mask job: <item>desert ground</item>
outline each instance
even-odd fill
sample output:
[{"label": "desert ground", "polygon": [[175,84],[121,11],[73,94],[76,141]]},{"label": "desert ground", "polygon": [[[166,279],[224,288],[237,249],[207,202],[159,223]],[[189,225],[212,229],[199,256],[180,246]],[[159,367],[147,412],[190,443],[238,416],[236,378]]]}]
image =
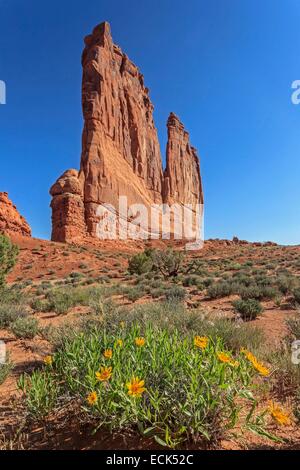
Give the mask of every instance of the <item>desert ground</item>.
[{"label": "desert ground", "polygon": [[[0,371],[0,449],[129,449],[158,448],[164,443],[142,434],[133,426],[127,426],[125,430],[116,429],[111,433],[108,425],[99,426],[84,408],[82,398],[75,393],[62,393],[51,407],[46,399],[42,413],[37,395],[30,403],[31,392],[20,385],[20,378],[52,366],[52,360],[71,330],[77,335],[85,335],[87,330],[96,324],[101,330],[102,320],[123,323],[146,317],[156,308],[153,322],[169,328],[171,323],[181,331],[208,337],[220,336],[231,355],[237,355],[242,347],[252,351],[270,372],[253,378],[259,413],[267,410],[271,401],[277,403],[287,420],[283,423],[266,411],[264,417],[263,432],[251,432],[248,428],[243,430],[239,420],[229,432],[225,428],[213,439],[193,438],[171,443],[173,447],[196,449],[210,448],[233,449],[300,449],[300,443],[300,377],[299,366],[291,363],[291,344],[300,332],[299,306],[300,247],[245,243],[239,241],[207,240],[202,250],[185,253],[178,244],[172,253],[183,253],[176,275],[129,266],[133,256],[154,245],[149,243],[96,242],[78,246],[12,235],[12,240],[19,248],[18,260],[7,279],[6,294],[0,300],[0,339],[6,343],[10,366]],[[262,311],[250,318],[243,316],[243,311],[236,302],[240,297],[246,301],[255,298]],[[158,241],[153,248],[167,252],[167,243]],[[242,405],[241,415],[248,413],[247,405]],[[198,318],[203,323],[204,333],[197,325]]]}]

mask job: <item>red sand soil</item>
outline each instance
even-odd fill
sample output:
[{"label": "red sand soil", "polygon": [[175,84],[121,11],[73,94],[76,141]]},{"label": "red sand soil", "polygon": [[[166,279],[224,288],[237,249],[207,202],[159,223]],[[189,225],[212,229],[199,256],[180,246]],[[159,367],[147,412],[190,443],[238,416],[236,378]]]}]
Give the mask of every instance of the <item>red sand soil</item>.
[{"label": "red sand soil", "polygon": [[[82,246],[68,245],[14,235],[13,240],[20,248],[18,263],[8,277],[8,283],[23,282],[30,279],[35,282],[64,278],[74,271],[80,271],[79,265],[85,264],[88,268],[89,276],[98,277],[104,267],[106,271],[116,274],[116,279],[123,281],[127,265],[127,258],[144,247],[144,243],[106,242],[92,242]],[[45,428],[32,429],[29,437],[22,434],[22,443],[14,442],[14,447],[77,449],[123,449],[156,448],[159,446],[135,436],[112,436],[99,431],[96,435],[91,436],[87,429],[78,429],[69,422],[67,427],[63,425],[66,419],[64,415],[61,423],[48,423]],[[29,372],[42,364],[42,358],[52,350],[50,344],[39,336],[31,340],[19,340],[6,330],[0,330],[0,338],[6,342],[11,359],[16,366],[6,381],[0,387],[0,435],[2,427],[7,432],[10,427],[22,422],[23,416],[18,398],[17,379],[24,371]],[[268,347],[275,348],[286,334],[285,320],[296,314],[291,308],[282,309],[275,307],[273,303],[264,303],[264,313],[252,323],[263,329]],[[190,257],[220,260],[239,254],[241,263],[250,258],[246,247],[215,241],[208,241],[200,252],[191,252]],[[231,302],[235,297],[211,301],[207,300],[203,295],[196,295],[195,299],[200,302],[200,307],[214,315],[220,312],[224,315],[232,316]],[[56,326],[74,316],[85,315],[86,307],[77,307],[61,317],[53,313],[37,313],[36,316],[42,326],[51,325]],[[253,448],[268,448],[269,444],[265,440],[248,433],[244,441],[225,441],[220,444],[222,449]],[[282,445],[272,443],[270,447],[281,448],[300,448],[300,432],[298,427],[293,425],[282,431],[282,436],[289,439],[288,444]],[[251,247],[251,260],[260,259],[264,256],[270,256],[271,248],[267,250],[257,247],[254,252]],[[292,256],[300,254],[300,247],[277,248],[275,253],[286,253]],[[157,242],[155,246],[166,246],[161,242]]]}]

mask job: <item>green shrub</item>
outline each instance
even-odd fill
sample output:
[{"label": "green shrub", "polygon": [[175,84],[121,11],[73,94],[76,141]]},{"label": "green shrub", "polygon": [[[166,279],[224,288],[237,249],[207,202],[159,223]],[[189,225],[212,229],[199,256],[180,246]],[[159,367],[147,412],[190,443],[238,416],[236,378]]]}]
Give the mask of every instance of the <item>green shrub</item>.
[{"label": "green shrub", "polygon": [[145,282],[146,287],[148,285],[152,288],[150,289],[154,289],[161,288],[162,286],[162,280],[160,279],[153,279],[153,280],[149,282],[150,281],[146,279]]},{"label": "green shrub", "polygon": [[28,314],[25,307],[17,305],[11,304],[0,304],[0,328],[6,328],[13,322],[19,318],[21,318],[27,316]]},{"label": "green shrub", "polygon": [[207,296],[211,299],[215,299],[224,297],[229,296],[233,293],[232,285],[230,282],[224,281],[219,281],[221,282],[216,282],[210,285],[207,290]]},{"label": "green shrub", "polygon": [[296,282],[295,278],[294,278],[290,276],[279,276],[276,282],[277,285],[279,290],[282,294],[287,295],[288,293],[292,293],[292,292],[295,287]]},{"label": "green shrub", "polygon": [[143,286],[138,286],[136,287],[129,287],[125,290],[125,294],[129,301],[135,302],[137,300],[145,295],[145,290],[144,292]]},{"label": "green shrub", "polygon": [[202,276],[204,276],[208,274],[208,271],[204,269],[204,264],[203,260],[196,259],[189,262],[185,270],[185,273],[188,274]]},{"label": "green shrub", "polygon": [[264,287],[269,286],[273,283],[272,282],[271,278],[267,276],[264,274],[259,274],[254,277],[255,284],[256,282],[260,287]]},{"label": "green shrub", "polygon": [[88,305],[90,291],[87,289],[70,287],[68,288],[58,289],[54,289],[47,292],[46,297],[49,303],[50,311],[54,311],[58,314],[66,314],[70,308],[79,305]]},{"label": "green shrub", "polygon": [[238,263],[231,263],[233,264],[229,264],[227,268],[228,270],[237,271],[241,269],[242,267],[242,265]]},{"label": "green shrub", "polygon": [[18,285],[8,286],[6,285],[2,287],[0,295],[0,305],[7,304],[19,305],[23,305],[27,303],[28,299],[28,295],[22,291],[20,285]]},{"label": "green shrub", "polygon": [[0,363],[0,385],[2,385],[5,381],[13,368],[13,366],[12,361],[11,363],[7,357],[6,362],[2,363]]},{"label": "green shrub", "polygon": [[88,267],[89,266],[83,263],[79,265],[79,268],[82,269],[87,269]]},{"label": "green shrub", "polygon": [[31,308],[36,312],[47,312],[51,311],[51,305],[49,301],[44,299],[36,298],[31,301]]},{"label": "green shrub", "polygon": [[205,287],[206,288],[213,284],[214,280],[213,278],[209,277],[206,278],[202,280],[203,284]]},{"label": "green shrub", "polygon": [[165,293],[166,289],[163,287],[159,287],[157,288],[151,289],[150,293],[152,297],[152,298],[156,299],[163,296]]},{"label": "green shrub", "polygon": [[[145,437],[153,437],[158,443],[173,448],[182,443],[193,440],[199,443],[218,442],[229,429],[233,429],[238,421],[239,427],[260,431],[263,427],[263,414],[258,415],[255,399],[251,395],[254,382],[258,380],[256,371],[241,353],[235,356],[225,348],[220,339],[214,341],[208,337],[206,346],[202,349],[195,347],[193,335],[184,336],[177,330],[170,331],[149,325],[142,331],[136,322],[127,330],[120,328],[114,331],[98,328],[85,335],[78,334],[72,339],[65,340],[64,344],[54,355],[52,365],[21,379],[20,386],[24,392],[28,411],[35,416],[43,416],[54,408],[58,398],[62,400],[63,396],[80,399],[87,422],[92,420],[97,428],[107,428],[113,431],[138,430]],[[138,387],[138,393],[130,394],[130,386],[135,376],[144,381]],[[102,368],[110,367],[106,381],[98,378]],[[105,358],[102,352],[108,348],[112,350],[112,358]],[[143,336],[146,344],[136,345],[136,338]],[[252,413],[247,416],[239,410],[252,407]],[[117,344],[121,338],[122,345]]]},{"label": "green shrub", "polygon": [[93,314],[103,317],[104,315],[109,314],[114,307],[114,305],[111,299],[110,298],[106,299],[105,296],[106,291],[104,287],[96,287],[89,290],[88,301],[88,305],[91,309]]},{"label": "green shrub", "polygon": [[33,339],[38,333],[39,329],[38,324],[38,320],[32,317],[23,317],[25,318],[20,318],[16,319],[13,323],[10,324],[10,328],[12,332],[17,338],[28,339]]},{"label": "green shrub", "polygon": [[251,299],[262,300],[267,300],[274,299],[279,296],[278,295],[279,293],[276,288],[269,286],[263,286],[253,285],[251,286],[242,288],[239,292],[240,295],[243,300]]},{"label": "green shrub", "polygon": [[183,302],[186,296],[186,292],[184,288],[180,286],[175,286],[177,285],[170,287],[169,289],[165,291],[165,297],[167,301],[172,302]]},{"label": "green shrub", "polygon": [[10,271],[13,267],[15,265],[19,250],[17,246],[12,244],[9,238],[5,234],[0,234],[0,288],[4,286],[5,282],[5,277]]},{"label": "green shrub", "polygon": [[292,318],[290,318],[286,320],[286,324],[288,329],[288,337],[292,339],[290,340],[295,340],[293,339],[299,340],[300,338],[300,318],[296,317]]},{"label": "green shrub", "polygon": [[199,277],[200,276],[194,275],[191,275],[184,277],[183,282],[183,286],[188,287],[197,285],[200,282]]},{"label": "green shrub", "polygon": [[300,288],[296,288],[298,289],[294,289],[293,292],[293,299],[296,304],[300,304]]},{"label": "green shrub", "polygon": [[132,274],[140,275],[152,270],[153,264],[151,256],[151,252],[150,250],[146,250],[143,252],[135,255],[129,260],[128,269],[129,273]]},{"label": "green shrub", "polygon": [[70,278],[75,280],[78,279],[82,278],[84,275],[82,273],[78,272],[71,272],[69,276]]},{"label": "green shrub", "polygon": [[215,318],[212,320],[210,314],[206,314],[203,310],[189,310],[180,302],[159,302],[155,303],[148,303],[136,305],[129,310],[121,307],[110,310],[109,314],[103,317],[104,324],[110,329],[114,329],[119,326],[120,321],[124,322],[126,326],[130,327],[133,323],[138,322],[143,331],[149,323],[172,332],[175,328],[183,334],[198,334],[199,330],[203,334],[211,337],[215,340],[221,338],[226,348],[230,349],[234,351],[238,351],[243,347],[259,352],[265,343],[263,331],[257,327],[248,323],[238,324],[225,318]]},{"label": "green shrub", "polygon": [[239,293],[242,299],[245,300],[252,299],[256,299],[260,298],[260,289],[257,285],[253,285],[248,287],[243,286],[240,290]]},{"label": "green shrub", "polygon": [[34,417],[40,419],[44,417],[53,410],[57,402],[59,391],[59,386],[52,375],[46,370],[42,372],[38,371],[34,371],[31,375],[25,374],[21,376],[18,382],[19,388],[24,392],[26,405],[29,413]]},{"label": "green shrub", "polygon": [[259,301],[258,301],[254,299],[250,299],[244,300],[240,299],[235,301],[232,304],[234,308],[240,315],[242,319],[246,321],[250,320],[254,320],[259,315],[263,312],[263,308]]},{"label": "green shrub", "polygon": [[290,395],[292,390],[296,400],[300,390],[300,369],[299,364],[294,364],[291,357],[291,346],[288,342],[287,344],[283,344],[280,348],[269,354],[268,359],[271,363],[276,364],[274,387],[276,391],[282,395],[288,391]]}]

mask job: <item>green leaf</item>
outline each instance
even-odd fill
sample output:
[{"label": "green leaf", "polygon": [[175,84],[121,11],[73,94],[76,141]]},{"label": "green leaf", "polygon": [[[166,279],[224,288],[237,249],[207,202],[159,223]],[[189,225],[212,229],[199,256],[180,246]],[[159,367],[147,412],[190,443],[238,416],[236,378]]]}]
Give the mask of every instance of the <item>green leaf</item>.
[{"label": "green leaf", "polygon": [[155,435],[154,438],[156,442],[160,445],[164,447],[167,447],[168,445],[165,441],[160,438],[159,436]]}]

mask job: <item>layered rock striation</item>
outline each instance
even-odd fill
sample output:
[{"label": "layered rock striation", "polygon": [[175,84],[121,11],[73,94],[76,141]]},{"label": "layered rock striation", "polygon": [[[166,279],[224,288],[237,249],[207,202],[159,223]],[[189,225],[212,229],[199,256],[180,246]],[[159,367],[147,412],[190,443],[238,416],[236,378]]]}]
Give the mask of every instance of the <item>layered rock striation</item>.
[{"label": "layered rock striation", "polygon": [[120,196],[126,196],[128,205],[139,204],[149,208],[155,204],[170,203],[189,204],[194,205],[203,201],[199,162],[196,151],[190,144],[188,134],[176,116],[172,112],[168,120],[168,138],[165,173],[163,169],[159,142],[153,116],[153,106],[149,97],[149,89],[145,86],[143,76],[136,66],[118,46],[113,43],[109,24],[105,22],[97,26],[90,35],[85,38],[85,46],[82,56],[83,75],[82,80],[82,105],[84,121],[80,170],[69,170],[62,175],[52,187],[50,191],[52,198],[52,240],[72,242],[84,236],[98,237],[97,228],[99,220],[98,204],[108,204],[118,209]]},{"label": "layered rock striation", "polygon": [[31,229],[29,225],[25,219],[18,211],[16,207],[9,198],[7,192],[0,192],[0,233],[5,233],[9,235],[11,234],[15,234],[27,237],[31,237]]}]

